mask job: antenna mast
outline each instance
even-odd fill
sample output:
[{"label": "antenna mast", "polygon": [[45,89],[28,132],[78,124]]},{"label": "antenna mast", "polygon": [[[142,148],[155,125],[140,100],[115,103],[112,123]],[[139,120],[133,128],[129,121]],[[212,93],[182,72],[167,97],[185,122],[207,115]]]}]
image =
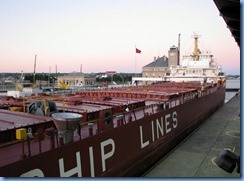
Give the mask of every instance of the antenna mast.
[{"label": "antenna mast", "polygon": [[178,60],[177,65],[181,64],[180,63],[180,38],[181,34],[179,34],[178,37]]},{"label": "antenna mast", "polygon": [[33,81],[34,85],[36,81],[35,80],[36,65],[36,59],[37,55],[35,55],[34,68]]}]

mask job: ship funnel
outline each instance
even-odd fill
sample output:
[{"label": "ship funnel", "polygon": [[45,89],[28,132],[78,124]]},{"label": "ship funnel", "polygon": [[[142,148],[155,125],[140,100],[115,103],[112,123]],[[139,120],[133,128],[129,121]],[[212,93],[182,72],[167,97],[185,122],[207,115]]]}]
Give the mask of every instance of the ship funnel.
[{"label": "ship funnel", "polygon": [[54,122],[58,130],[58,133],[59,137],[63,138],[64,143],[74,142],[73,141],[73,133],[81,121],[82,116],[81,114],[71,113],[66,113],[62,112],[64,113],[53,113],[52,116],[54,120]]}]

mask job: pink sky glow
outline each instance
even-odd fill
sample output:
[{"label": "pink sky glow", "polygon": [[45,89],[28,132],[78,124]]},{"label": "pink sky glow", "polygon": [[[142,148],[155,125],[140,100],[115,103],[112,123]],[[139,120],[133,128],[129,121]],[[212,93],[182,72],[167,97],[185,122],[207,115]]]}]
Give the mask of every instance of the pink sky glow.
[{"label": "pink sky glow", "polygon": [[[201,35],[199,44],[201,51],[210,51],[214,56],[217,63],[221,64],[223,71],[227,74],[240,74],[240,49],[231,34],[213,1],[211,0],[187,0],[181,1],[159,0],[127,0],[123,1],[103,0],[104,1],[96,0],[87,1],[77,0],[44,0],[40,1],[24,0],[0,1],[0,20],[1,26],[0,57],[1,61],[0,72],[33,72],[35,53],[37,56],[37,63],[36,72],[48,72],[51,66],[51,72],[55,72],[55,67],[57,64],[58,72],[79,72],[82,64],[82,69],[84,73],[99,72],[104,72],[110,70],[121,72],[142,72],[142,67],[153,61],[154,56],[168,56],[168,51],[171,46],[178,46],[178,34],[181,33],[181,55],[188,54],[193,51],[193,40],[191,37],[194,31]],[[135,45],[142,51],[141,54],[136,54],[136,68],[135,65]]]}]

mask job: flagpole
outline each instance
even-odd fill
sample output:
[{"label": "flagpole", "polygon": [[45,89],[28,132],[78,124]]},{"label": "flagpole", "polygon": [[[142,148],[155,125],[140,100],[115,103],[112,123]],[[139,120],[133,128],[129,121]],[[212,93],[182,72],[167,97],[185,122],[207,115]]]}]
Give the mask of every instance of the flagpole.
[{"label": "flagpole", "polygon": [[135,78],[136,76],[136,44],[135,46]]}]

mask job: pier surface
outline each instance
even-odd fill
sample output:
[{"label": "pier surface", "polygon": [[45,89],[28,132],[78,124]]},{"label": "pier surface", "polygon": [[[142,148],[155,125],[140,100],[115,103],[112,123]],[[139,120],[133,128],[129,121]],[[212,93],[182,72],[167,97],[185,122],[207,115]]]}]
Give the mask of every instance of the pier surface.
[{"label": "pier surface", "polygon": [[235,169],[232,173],[226,172],[217,166],[215,162],[217,157],[221,151],[225,149],[229,149],[237,155],[240,155],[240,129],[240,94],[234,97],[222,107],[201,126],[192,134],[166,156],[162,159],[152,168],[148,172],[143,175],[143,177],[159,178],[160,177],[174,178],[179,177],[183,178],[186,177],[199,177],[206,178],[221,177],[228,178],[239,177],[242,175],[237,172],[237,165]]}]

